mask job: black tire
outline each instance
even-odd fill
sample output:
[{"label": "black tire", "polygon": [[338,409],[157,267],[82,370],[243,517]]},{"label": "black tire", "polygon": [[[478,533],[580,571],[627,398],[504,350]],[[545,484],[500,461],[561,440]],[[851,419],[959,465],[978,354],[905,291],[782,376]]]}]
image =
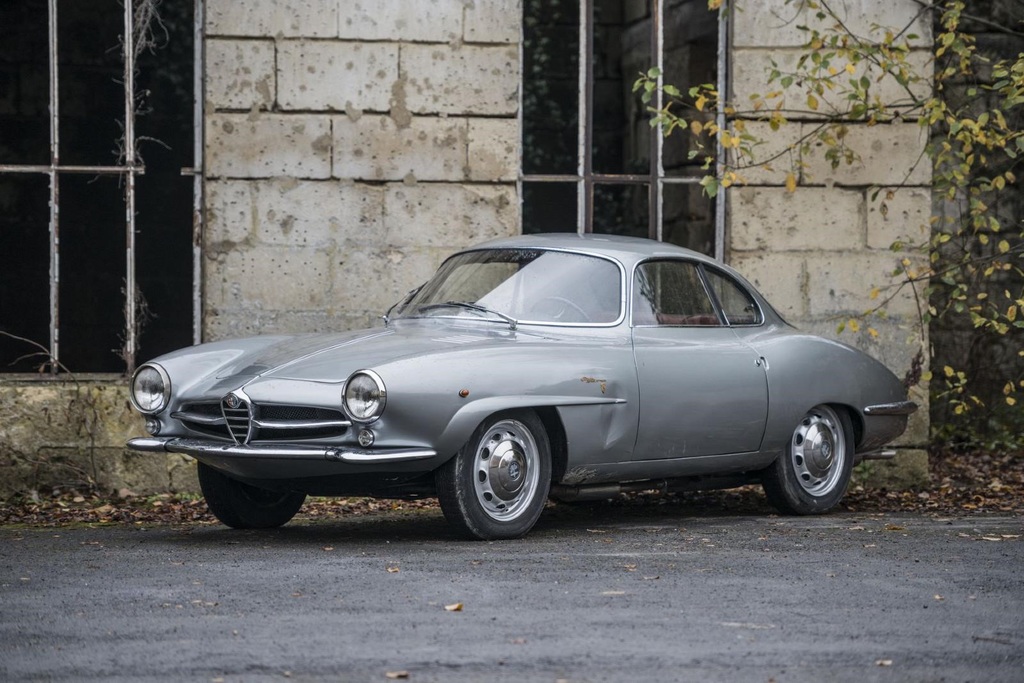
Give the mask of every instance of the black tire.
[{"label": "black tire", "polygon": [[808,411],[796,426],[784,451],[774,463],[765,470],[762,480],[763,488],[770,503],[784,514],[807,515],[824,513],[835,507],[844,495],[849,484],[854,458],[853,425],[850,416],[845,410],[819,405]]},{"label": "black tire", "polygon": [[305,493],[272,491],[240,482],[201,462],[197,465],[199,483],[209,509],[223,524],[236,529],[262,529],[279,527],[291,520],[301,507],[306,497]]},{"label": "black tire", "polygon": [[481,540],[511,539],[523,536],[534,526],[545,505],[550,488],[551,470],[550,444],[543,423],[532,410],[516,410],[495,414],[484,421],[455,456],[435,472],[437,494],[446,519],[465,537]]}]

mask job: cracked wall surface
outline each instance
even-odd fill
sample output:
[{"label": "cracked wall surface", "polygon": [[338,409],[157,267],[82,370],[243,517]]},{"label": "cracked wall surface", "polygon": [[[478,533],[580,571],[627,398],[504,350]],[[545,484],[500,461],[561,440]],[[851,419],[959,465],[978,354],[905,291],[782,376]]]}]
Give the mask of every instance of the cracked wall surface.
[{"label": "cracked wall surface", "polygon": [[314,332],[370,326],[395,301],[425,280],[449,253],[475,242],[520,232],[517,194],[520,6],[519,1],[473,2],[462,0],[347,2],[332,0],[282,0],[257,4],[212,0],[207,8],[207,82],[205,96],[205,142],[204,339],[281,332]]}]

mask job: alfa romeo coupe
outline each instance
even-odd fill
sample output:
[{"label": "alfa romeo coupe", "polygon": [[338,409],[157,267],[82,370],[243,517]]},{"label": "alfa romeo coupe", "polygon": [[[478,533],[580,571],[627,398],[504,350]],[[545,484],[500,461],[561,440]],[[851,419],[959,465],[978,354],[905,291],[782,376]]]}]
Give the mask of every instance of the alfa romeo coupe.
[{"label": "alfa romeo coupe", "polygon": [[434,276],[389,310],[378,328],[327,334],[259,337],[208,343],[166,354],[140,366],[131,379],[131,402],[145,417],[148,436],[127,443],[138,451],[183,453],[196,458],[201,489],[214,516],[232,528],[268,528],[287,523],[309,495],[360,495],[395,498],[437,496],[446,519],[463,535],[481,540],[521,537],[535,525],[548,499],[608,498],[625,491],[718,488],[761,482],[769,501],[784,513],[813,514],[831,510],[844,494],[856,461],[892,455],[881,448],[902,433],[915,407],[899,380],[879,362],[849,346],[796,331],[736,271],[700,254],[649,240],[595,236],[549,235],[503,239],[470,248],[447,259]]}]

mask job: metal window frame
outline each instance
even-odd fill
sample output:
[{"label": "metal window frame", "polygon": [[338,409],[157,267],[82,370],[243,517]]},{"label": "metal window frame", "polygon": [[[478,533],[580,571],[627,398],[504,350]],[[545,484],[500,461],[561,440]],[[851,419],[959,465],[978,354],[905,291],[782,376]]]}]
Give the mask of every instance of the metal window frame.
[{"label": "metal window frame", "polygon": [[[594,0],[580,0],[579,31],[578,88],[577,174],[522,174],[523,149],[520,145],[517,191],[523,197],[523,183],[572,182],[577,185],[577,233],[586,234],[593,230],[594,190],[596,185],[622,185],[643,184],[649,187],[649,210],[648,237],[659,241],[663,240],[663,197],[665,185],[699,184],[699,178],[665,175],[663,162],[664,146],[663,128],[660,124],[652,131],[650,147],[650,165],[648,174],[607,174],[594,172],[592,162],[593,132]],[[664,73],[664,0],[651,0],[651,29],[650,40],[653,65]],[[720,93],[727,92],[727,50],[728,28],[726,10],[718,9],[717,65],[717,88]],[[721,260],[724,255],[726,198],[725,189],[721,188],[715,198],[715,257]],[[716,137],[716,168],[720,175],[725,162],[725,151]],[[664,103],[662,95],[663,77],[658,75],[658,87],[653,106],[660,109]],[[720,103],[716,115],[718,126],[724,128],[725,120],[724,106]],[[523,87],[519,92],[519,128],[523,127]],[[520,32],[520,64],[525,65],[524,32]]]},{"label": "metal window frame", "polygon": [[[126,268],[124,313],[125,373],[130,375],[136,367],[137,294],[135,265],[136,237],[135,221],[136,207],[135,185],[137,176],[145,174],[145,168],[137,158],[135,127],[135,50],[134,1],[124,1],[122,48],[124,91],[124,155],[119,164],[103,165],[65,165],[60,162],[59,126],[60,122],[59,97],[58,0],[47,0],[50,164],[44,165],[22,164],[0,164],[0,174],[43,174],[49,178],[49,349],[49,376],[56,376],[60,370],[59,286],[60,282],[60,177],[65,174],[112,175],[123,177],[124,183]],[[196,343],[200,341],[201,293],[200,287],[202,212],[202,172],[200,166],[202,150],[202,33],[204,0],[194,0],[195,43],[194,48],[194,112],[196,131],[194,151],[194,169],[182,169],[194,175],[193,259],[193,338]]]}]

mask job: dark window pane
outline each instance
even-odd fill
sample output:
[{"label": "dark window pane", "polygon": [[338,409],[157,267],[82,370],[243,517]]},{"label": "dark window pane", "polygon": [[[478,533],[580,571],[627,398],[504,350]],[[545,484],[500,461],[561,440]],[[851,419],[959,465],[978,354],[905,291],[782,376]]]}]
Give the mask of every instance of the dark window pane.
[{"label": "dark window pane", "polygon": [[705,271],[709,283],[730,325],[755,325],[761,323],[762,319],[760,310],[751,296],[733,280],[724,274],[706,267]]},{"label": "dark window pane", "polygon": [[[4,255],[0,267],[0,332],[8,334],[0,334],[0,372],[30,372],[39,370],[49,359],[49,260],[50,250],[49,221],[49,181],[46,175],[25,174],[0,176],[0,255]],[[30,341],[16,340],[7,335],[22,337]]]},{"label": "dark window pane", "polygon": [[[711,256],[714,251],[715,225],[715,201],[705,195],[701,186],[697,184],[664,183],[662,187],[663,241],[694,250]],[[696,169],[693,174],[698,175],[703,173]]]},{"label": "dark window pane", "polygon": [[120,356],[125,336],[124,296],[123,292],[126,268],[126,218],[122,178],[114,176],[97,177],[77,175],[63,175],[60,182],[60,262],[59,309],[60,360],[71,372],[124,372],[126,365]]},{"label": "dark window pane", "polygon": [[595,5],[594,32],[593,96],[593,135],[592,162],[595,173],[616,174],[649,174],[651,129],[648,123],[650,116],[638,93],[632,93],[632,84],[640,72],[645,72],[652,66],[651,47],[653,23],[646,12],[622,11],[621,2],[602,0]]},{"label": "dark window pane", "polygon": [[[705,84],[715,84],[717,79],[717,13],[709,11],[704,0],[671,0],[665,4],[664,57],[664,82],[678,87],[685,97],[690,87]],[[705,133],[695,138],[688,128],[677,129],[663,142],[663,166],[666,176],[689,175],[693,169],[703,164],[705,155],[714,155],[715,143]],[[714,119],[715,111],[708,111],[701,115],[703,121],[708,122]],[[691,151],[696,151],[697,155],[690,160]],[[698,150],[698,142],[702,145],[704,149]],[[694,116],[692,110],[686,115]]]},{"label": "dark window pane", "polygon": [[522,219],[523,233],[528,234],[555,232],[577,232],[577,183],[522,183],[523,199],[523,215]]},{"label": "dark window pane", "polygon": [[576,174],[578,166],[578,136],[579,0],[524,0],[523,52],[524,56],[523,95],[523,173],[528,174]]},{"label": "dark window pane", "polygon": [[636,184],[628,185],[609,185],[601,184],[594,187],[593,233],[645,237],[649,237],[649,189],[647,185]]},{"label": "dark window pane", "polygon": [[88,3],[77,0],[61,0],[58,4],[58,19],[60,146],[60,162],[65,165],[112,165],[117,163],[124,118],[124,79],[121,37],[124,27],[124,9],[117,0],[94,0]]},{"label": "dark window pane", "polygon": [[143,97],[136,122],[140,154],[147,172],[136,179],[136,269],[139,329],[137,362],[141,363],[160,354],[192,343],[192,178],[181,174],[181,169],[193,166],[193,9],[191,1],[160,4],[160,28],[154,33],[155,49],[144,53],[139,57],[137,86]]},{"label": "dark window pane", "polygon": [[48,110],[48,16],[46,0],[23,0],[16,2],[6,0],[0,3],[0,164],[48,164],[50,160]]},{"label": "dark window pane", "polygon": [[635,272],[633,298],[633,322],[638,325],[720,325],[710,299],[704,287],[695,264],[683,261],[656,261],[642,264]]}]

